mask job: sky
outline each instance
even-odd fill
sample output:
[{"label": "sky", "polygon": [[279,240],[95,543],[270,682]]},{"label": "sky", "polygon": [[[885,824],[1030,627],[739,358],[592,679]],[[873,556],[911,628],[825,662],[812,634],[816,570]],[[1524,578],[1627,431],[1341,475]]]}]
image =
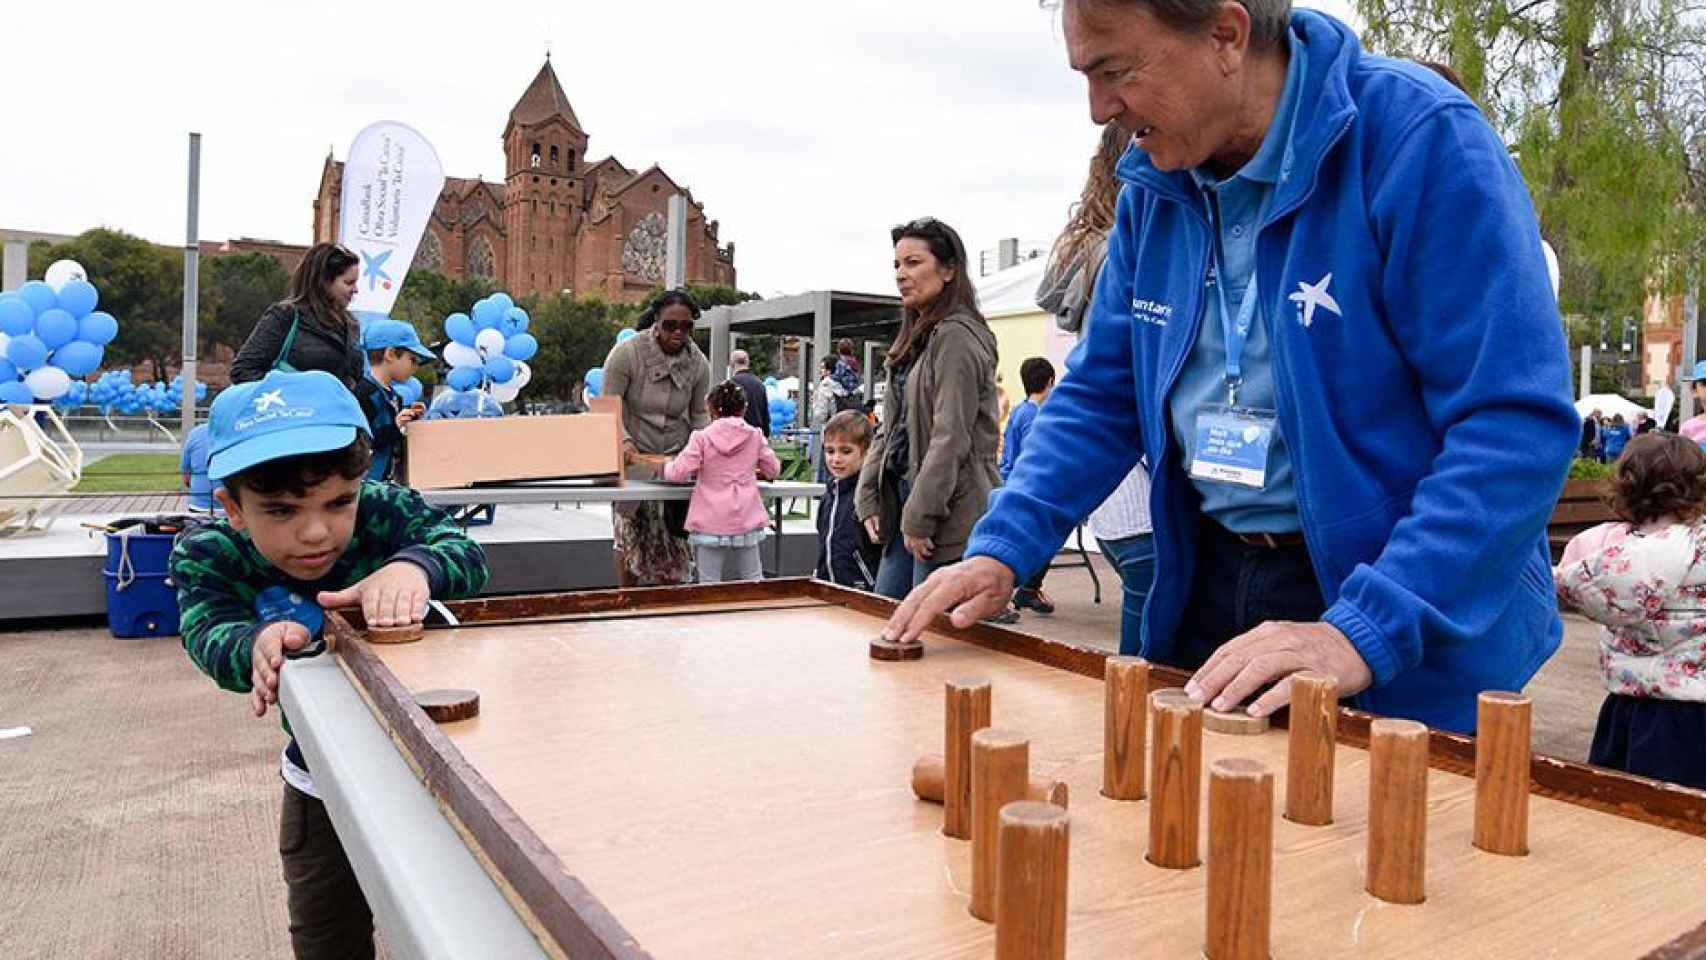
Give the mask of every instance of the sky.
[{"label": "sky", "polygon": [[[175,245],[184,241],[188,132],[202,133],[201,239],[256,237],[302,244],[310,241],[313,197],[328,148],[343,160],[353,134],[376,119],[414,125],[435,146],[447,175],[503,180],[502,130],[509,110],[538,70],[546,51],[590,140],[588,159],[613,155],[634,170],[658,163],[720,222],[720,239],[735,242],[739,287],[768,297],[816,288],[892,292],[890,226],[926,214],[958,227],[974,257],[1006,236],[1046,248],[1081,188],[1095,139],[1081,78],[1068,69],[1057,16],[1029,0],[861,0],[855,2],[636,0],[615,4],[575,2],[392,3],[84,0],[72,26],[52,4],[26,4],[8,14],[6,133],[0,153],[0,227],[72,233],[103,225]],[[1314,0],[1309,4],[1349,20],[1348,0]]]}]

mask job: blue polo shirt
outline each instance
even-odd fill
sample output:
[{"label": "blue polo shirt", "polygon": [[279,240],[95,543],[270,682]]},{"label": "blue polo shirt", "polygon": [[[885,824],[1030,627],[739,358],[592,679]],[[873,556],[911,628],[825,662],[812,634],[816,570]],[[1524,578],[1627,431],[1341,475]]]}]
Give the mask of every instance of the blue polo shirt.
[{"label": "blue polo shirt", "polygon": [[[1221,182],[1201,167],[1191,170],[1206,216],[1216,232],[1221,276],[1212,268],[1207,282],[1223,284],[1225,306],[1236,313],[1250,283],[1254,282],[1257,231],[1268,210],[1275,184],[1291,169],[1293,126],[1307,53],[1286,31],[1285,42],[1290,54],[1284,88],[1272,122],[1255,156],[1233,176]],[[1277,428],[1268,455],[1265,487],[1260,490],[1217,481],[1191,480],[1202,498],[1202,511],[1230,530],[1246,533],[1287,533],[1300,531],[1293,472],[1285,437]],[[1211,290],[1197,340],[1168,399],[1168,409],[1187,475],[1195,455],[1197,416],[1210,406],[1227,403],[1226,346],[1220,297]],[[1238,405],[1272,411],[1277,410],[1269,333],[1277,297],[1257,298],[1253,320],[1242,355]]]},{"label": "blue polo shirt", "polygon": [[208,425],[204,423],[192,429],[184,443],[180,458],[180,471],[189,476],[188,502],[191,507],[202,510],[214,510],[218,508],[212,494],[217,485],[208,477],[208,465],[211,449]]}]

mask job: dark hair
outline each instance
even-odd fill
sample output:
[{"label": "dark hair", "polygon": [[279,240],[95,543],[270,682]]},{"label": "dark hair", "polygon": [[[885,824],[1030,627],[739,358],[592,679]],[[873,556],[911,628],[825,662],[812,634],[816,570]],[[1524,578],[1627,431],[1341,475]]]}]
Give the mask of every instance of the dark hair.
[{"label": "dark hair", "polygon": [[1677,434],[1649,433],[1632,438],[1618,459],[1608,504],[1619,520],[1638,525],[1669,515],[1684,523],[1691,523],[1706,513],[1706,452],[1695,442]]},{"label": "dark hair", "polygon": [[358,430],[355,440],[348,445],[334,450],[288,456],[263,462],[225,478],[222,482],[234,498],[240,499],[241,490],[247,489],[264,496],[283,493],[293,496],[304,496],[309,489],[334,476],[347,480],[365,477],[371,463],[372,450],[368,435]]},{"label": "dark hair", "polygon": [[837,354],[844,355],[851,357],[854,355],[854,342],[849,338],[840,338],[835,345],[835,351]]},{"label": "dark hair", "polygon": [[310,248],[296,268],[291,278],[285,302],[310,314],[325,327],[336,331],[345,328],[358,329],[358,321],[347,310],[333,303],[326,291],[327,285],[350,268],[359,264],[359,257],[340,244],[320,243]]},{"label": "dark hair", "polygon": [[1028,395],[1041,392],[1054,382],[1056,374],[1050,361],[1042,357],[1031,357],[1022,362],[1020,370],[1020,377],[1023,388]]},{"label": "dark hair", "polygon": [[932,217],[923,217],[891,229],[891,242],[896,245],[903,239],[912,238],[923,241],[941,266],[953,270],[954,274],[942,291],[921,313],[905,308],[899,334],[887,357],[891,367],[906,361],[924,345],[936,324],[942,319],[957,313],[966,313],[981,321],[983,317],[979,307],[964,245],[958,233],[947,224]]},{"label": "dark hair", "polygon": [[1435,61],[1417,60],[1418,64],[1431,70],[1440,76],[1457,89],[1467,94],[1469,92],[1460,75],[1449,65]]},{"label": "dark hair", "polygon": [[872,440],[873,431],[869,419],[859,412],[851,410],[845,410],[836,414],[827,422],[822,431],[822,436],[826,440],[832,437],[843,437],[863,449],[868,449]]},{"label": "dark hair", "polygon": [[635,326],[636,331],[643,331],[653,326],[662,310],[670,305],[681,305],[686,307],[695,321],[700,318],[702,310],[689,293],[684,289],[677,288],[660,293],[650,301],[637,319]]},{"label": "dark hair", "polygon": [[[1165,25],[1175,31],[1196,32],[1204,28],[1218,13],[1221,5],[1220,0],[1095,0],[1100,6],[1126,6],[1141,3]],[[1276,46],[1281,42],[1289,23],[1291,11],[1291,0],[1236,0],[1249,13],[1251,46],[1258,49]],[[1044,10],[1062,6],[1063,0],[1038,0]]]},{"label": "dark hair", "polygon": [[725,380],[711,389],[707,399],[711,410],[717,418],[743,415],[747,406],[745,392],[734,380]]},{"label": "dark hair", "polygon": [[836,356],[832,355],[823,357],[820,364],[823,370],[829,373],[833,374],[837,368],[838,362]]}]

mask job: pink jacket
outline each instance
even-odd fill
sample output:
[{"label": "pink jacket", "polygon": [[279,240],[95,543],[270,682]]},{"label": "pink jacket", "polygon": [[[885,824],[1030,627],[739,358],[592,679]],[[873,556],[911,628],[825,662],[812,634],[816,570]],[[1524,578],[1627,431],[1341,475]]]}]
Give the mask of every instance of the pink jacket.
[{"label": "pink jacket", "polygon": [[715,419],[708,427],[694,432],[683,451],[663,466],[664,478],[677,483],[697,476],[685,527],[691,532],[718,535],[741,535],[767,526],[767,517],[756,485],[759,476],[772,481],[779,475],[780,463],[761,432],[738,416]]}]

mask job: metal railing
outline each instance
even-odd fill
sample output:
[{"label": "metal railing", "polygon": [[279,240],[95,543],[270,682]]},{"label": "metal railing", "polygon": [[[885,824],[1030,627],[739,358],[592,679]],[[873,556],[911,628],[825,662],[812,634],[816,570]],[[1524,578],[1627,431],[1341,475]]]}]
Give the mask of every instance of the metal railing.
[{"label": "metal railing", "polygon": [[[98,407],[82,406],[63,411],[60,415],[69,433],[81,445],[111,443],[159,445],[163,450],[180,446],[182,439],[178,433],[180,414],[176,412],[152,413],[129,415],[115,413],[105,414]],[[197,408],[197,423],[206,423],[207,408]]]}]

